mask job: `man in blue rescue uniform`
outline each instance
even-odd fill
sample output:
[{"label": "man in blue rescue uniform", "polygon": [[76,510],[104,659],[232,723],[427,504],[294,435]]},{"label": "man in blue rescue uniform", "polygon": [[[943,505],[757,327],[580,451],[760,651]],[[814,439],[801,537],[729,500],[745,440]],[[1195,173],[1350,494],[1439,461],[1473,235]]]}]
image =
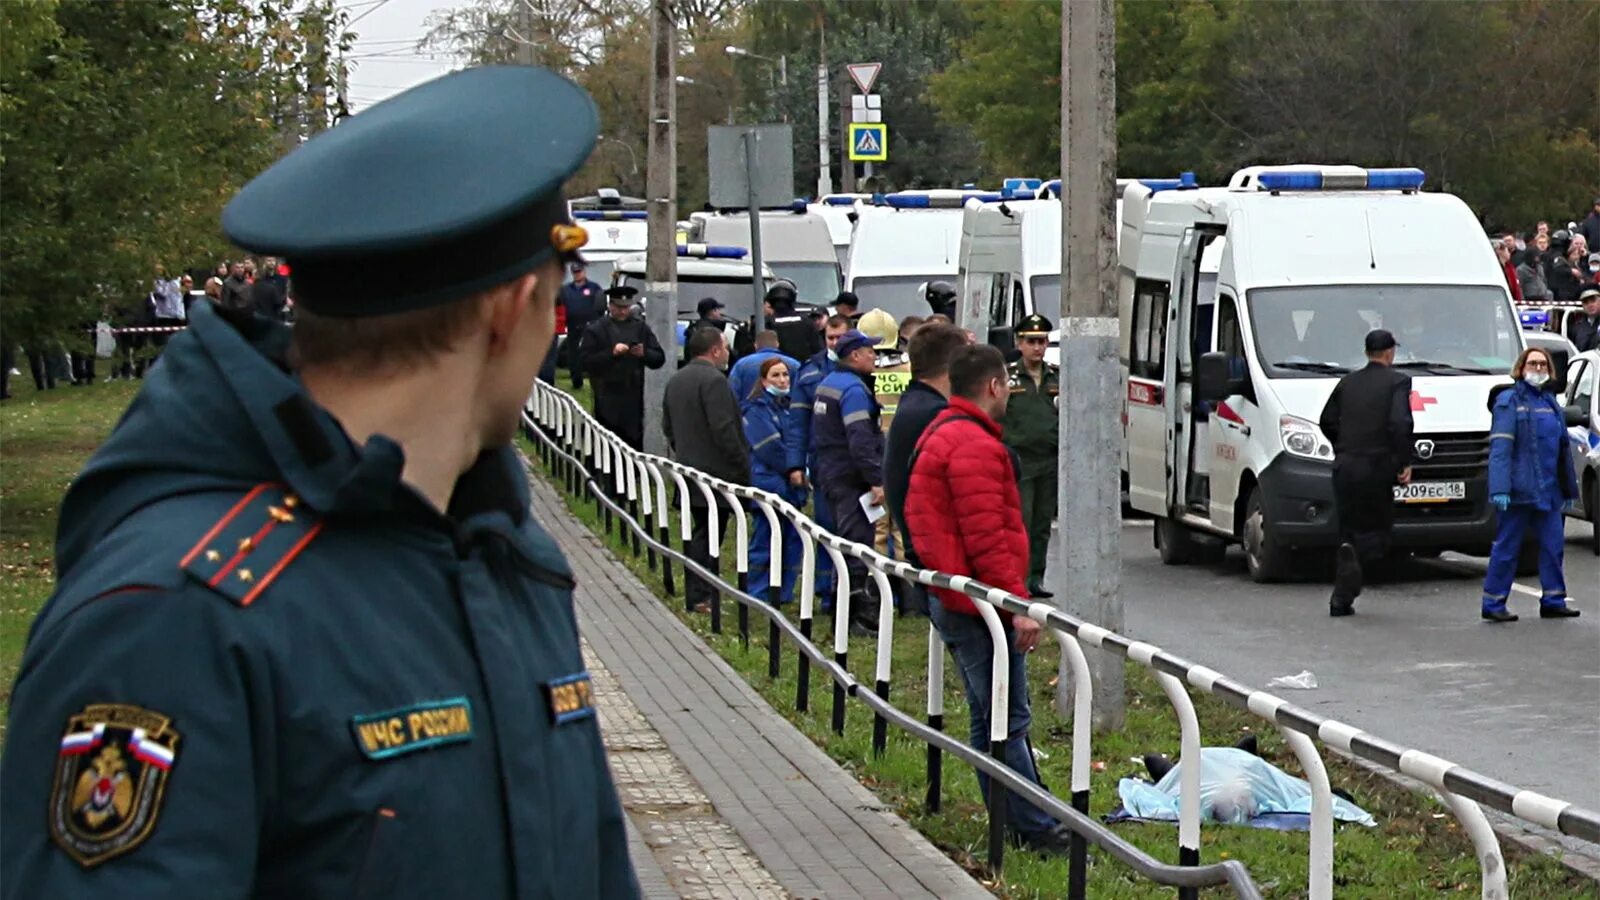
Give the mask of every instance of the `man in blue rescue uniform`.
[{"label": "man in blue rescue uniform", "polygon": [[561,186],[589,155],[598,131],[594,103],[571,82],[532,66],[461,71],[410,90],[314,138],[247,185],[222,213],[223,230],[244,249],[287,257],[294,271],[298,318],[294,327],[200,305],[126,415],[68,492],[61,511],[58,588],[35,622],[15,687],[0,783],[3,897],[402,897],[630,898],[639,895],[575,629],[572,570],[530,511],[525,472],[512,446],[520,408],[550,345],[562,264],[576,262],[585,234],[567,221]]}]

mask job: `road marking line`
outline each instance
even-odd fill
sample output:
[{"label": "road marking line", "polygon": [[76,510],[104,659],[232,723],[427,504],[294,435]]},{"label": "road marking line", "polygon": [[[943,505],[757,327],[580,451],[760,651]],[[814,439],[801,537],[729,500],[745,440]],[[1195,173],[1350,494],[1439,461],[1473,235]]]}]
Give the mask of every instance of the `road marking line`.
[{"label": "road marking line", "polygon": [[[1434,560],[1418,560],[1424,564],[1447,568],[1457,571],[1482,577],[1487,573],[1487,563],[1481,565],[1451,553],[1450,559],[1442,557]],[[1511,589],[1516,592],[1537,598],[1542,596],[1541,591],[1513,582]]]}]

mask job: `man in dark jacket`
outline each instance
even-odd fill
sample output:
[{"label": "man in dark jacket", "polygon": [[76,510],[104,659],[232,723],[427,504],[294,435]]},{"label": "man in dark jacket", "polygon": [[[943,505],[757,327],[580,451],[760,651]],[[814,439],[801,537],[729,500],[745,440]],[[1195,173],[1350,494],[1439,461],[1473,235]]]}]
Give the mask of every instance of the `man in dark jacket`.
[{"label": "man in dark jacket", "polygon": [[1362,591],[1364,565],[1380,561],[1388,552],[1394,517],[1393,486],[1410,484],[1414,420],[1410,407],[1411,378],[1392,368],[1397,342],[1389,331],[1378,329],[1368,333],[1364,341],[1368,365],[1343,377],[1335,387],[1321,415],[1319,425],[1335,451],[1333,470],[1335,504],[1341,535],[1334,586],[1330,600],[1330,616],[1351,616],[1355,599]]},{"label": "man in dark jacket", "polygon": [[279,321],[283,320],[287,301],[287,278],[279,273],[278,259],[267,256],[263,261],[262,273],[250,288],[251,300],[257,314]]},{"label": "man in dark jacket", "polygon": [[770,328],[778,334],[778,350],[788,357],[805,362],[823,350],[823,338],[809,315],[796,309],[797,293],[792,284],[781,280],[768,290],[765,298],[772,311]]},{"label": "man in dark jacket", "polygon": [[579,352],[584,368],[594,380],[594,414],[599,423],[635,449],[643,450],[644,386],[644,369],[659,369],[665,362],[665,353],[642,317],[635,314],[633,302],[638,290],[627,285],[607,289],[608,316],[589,325],[582,334]]},{"label": "man in dark jacket", "polygon": [[[663,430],[676,460],[722,480],[738,484],[750,483],[750,458],[740,411],[723,373],[728,361],[729,349],[722,331],[712,328],[700,328],[687,332],[686,344],[691,360],[671,378],[665,389]],[[703,492],[691,486],[689,499],[693,521],[691,538],[685,551],[691,559],[714,572],[719,568],[711,550],[710,510],[706,506]],[[690,611],[709,604],[716,592],[714,587],[690,571],[685,578],[686,605]],[[726,534],[730,508],[719,504],[715,511],[717,520],[716,535]]]},{"label": "man in dark jacket", "polygon": [[[921,436],[904,506],[910,540],[925,565],[955,575],[961,575],[1027,598],[1028,538],[1023,522],[1014,455],[1000,440],[1000,421],[1011,396],[1003,354],[995,346],[981,345],[960,348],[950,363],[950,402]],[[959,591],[933,589],[932,621],[957,663],[968,702],[970,743],[985,752],[989,750],[990,702],[995,645],[972,600]],[[1038,622],[1001,611],[1009,659],[1008,729],[1004,756],[1006,764],[1029,781],[1039,781],[1029,740],[1031,718],[1025,658],[1037,645],[1043,632]],[[1069,834],[1052,817],[1013,794],[1008,799],[1007,826],[1021,843],[1044,852],[1064,852]],[[979,774],[980,789],[987,795],[989,779]]]},{"label": "man in dark jacket", "polygon": [[563,286],[558,302],[565,313],[566,340],[563,346],[563,362],[569,371],[574,389],[582,389],[584,382],[584,371],[579,350],[582,335],[588,326],[605,313],[602,286],[587,279],[585,264],[575,264],[570,267],[571,281]]},{"label": "man in dark jacket", "polygon": [[1596,197],[1591,210],[1582,223],[1578,226],[1578,230],[1586,239],[1587,244],[1591,249],[1600,248],[1600,197]]},{"label": "man in dark jacket", "polygon": [[1579,353],[1600,348],[1600,288],[1588,288],[1583,291],[1579,298],[1583,305],[1581,313],[1572,315],[1568,329],[1568,335]]},{"label": "man in dark jacket", "polygon": [[237,313],[253,309],[252,285],[245,275],[244,261],[236,261],[230,264],[229,277],[222,283],[221,299],[220,304],[224,310]]},{"label": "man in dark jacket", "polygon": [[[901,396],[886,439],[883,464],[885,500],[894,526],[903,537],[908,535],[904,514],[905,496],[910,477],[911,458],[918,440],[935,417],[947,407],[950,390],[949,364],[955,353],[968,345],[965,334],[957,327],[943,323],[932,323],[919,328],[908,343],[912,381]],[[905,612],[927,615],[928,597],[924,586],[916,584],[911,587]],[[914,565],[922,566],[908,540],[905,556]]]},{"label": "man in dark jacket", "polygon": [[[884,505],[883,478],[884,445],[874,379],[876,339],[852,329],[839,338],[835,346],[839,366],[820,383],[815,392],[811,430],[812,445],[816,456],[814,482],[819,492],[824,493],[834,520],[834,533],[848,540],[871,547],[875,540],[874,517],[868,514],[868,507],[880,508]],[[851,628],[870,634],[876,627],[878,603],[869,590],[865,564],[852,557],[845,557],[851,591]]]}]

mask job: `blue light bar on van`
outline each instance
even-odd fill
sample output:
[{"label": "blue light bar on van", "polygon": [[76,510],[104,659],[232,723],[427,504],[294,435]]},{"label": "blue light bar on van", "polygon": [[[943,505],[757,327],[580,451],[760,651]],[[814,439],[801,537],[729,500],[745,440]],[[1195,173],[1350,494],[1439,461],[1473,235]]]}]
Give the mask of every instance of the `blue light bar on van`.
[{"label": "blue light bar on van", "polygon": [[1194,172],[1182,172],[1178,178],[1159,178],[1139,179],[1139,183],[1154,193],[1173,190],[1189,190],[1196,189],[1198,185]]},{"label": "blue light bar on van", "polygon": [[1547,327],[1549,320],[1548,310],[1522,310],[1518,312],[1519,323],[1524,330],[1540,330]]},{"label": "blue light bar on van", "polygon": [[648,211],[632,210],[577,210],[572,213],[574,220],[646,220],[648,216]]},{"label": "blue light bar on van", "polygon": [[1002,185],[1002,192],[1023,190],[1032,191],[1037,191],[1043,183],[1043,179],[1033,178],[1013,177],[1004,179]]},{"label": "blue light bar on van", "polygon": [[808,198],[795,198],[791,203],[788,208],[791,212],[802,213],[806,211],[809,203]]},{"label": "blue light bar on van", "polygon": [[824,204],[832,206],[852,206],[856,202],[857,198],[848,196],[830,196],[823,199]]},{"label": "blue light bar on van", "polygon": [[1002,199],[1014,201],[1023,200],[1031,200],[1036,199],[1037,195],[1033,190],[1024,188],[1010,189],[1008,188],[1001,191]]},{"label": "blue light bar on van", "polygon": [[1263,190],[1278,191],[1365,190],[1392,190],[1413,191],[1421,189],[1426,175],[1418,168],[1367,169],[1356,173],[1325,172],[1313,169],[1262,172],[1255,176],[1258,184]]},{"label": "blue light bar on van", "polygon": [[749,253],[745,247],[722,245],[710,245],[702,243],[677,244],[677,255],[681,257],[687,257],[707,259],[742,259]]},{"label": "blue light bar on van", "polygon": [[898,193],[874,196],[874,202],[898,209],[960,208],[969,200],[976,199],[982,202],[993,202],[1008,199],[1015,199],[1001,192],[988,192],[967,191],[955,196],[933,196],[926,194],[904,194]]},{"label": "blue light bar on van", "polygon": [[1062,182],[1059,178],[1044,183],[1040,192],[1041,196],[1051,196],[1060,198],[1062,189]]}]

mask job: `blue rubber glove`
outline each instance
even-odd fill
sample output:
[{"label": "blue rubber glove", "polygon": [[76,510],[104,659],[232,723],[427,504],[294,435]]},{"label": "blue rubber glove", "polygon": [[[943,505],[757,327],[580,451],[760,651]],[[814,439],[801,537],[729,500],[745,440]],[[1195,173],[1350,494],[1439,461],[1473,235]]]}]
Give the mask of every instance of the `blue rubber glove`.
[{"label": "blue rubber glove", "polygon": [[1509,494],[1503,493],[1496,493],[1491,496],[1491,502],[1499,511],[1503,512],[1507,510],[1510,504],[1510,498]]}]

